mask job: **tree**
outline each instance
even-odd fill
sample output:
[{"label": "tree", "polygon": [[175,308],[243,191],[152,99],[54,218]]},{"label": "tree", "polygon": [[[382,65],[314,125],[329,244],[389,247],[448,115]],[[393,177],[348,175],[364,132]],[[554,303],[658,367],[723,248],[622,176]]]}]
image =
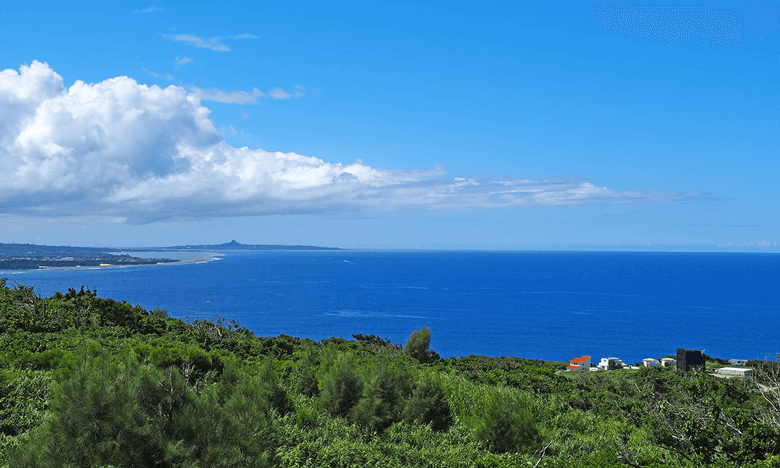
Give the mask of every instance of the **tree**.
[{"label": "tree", "polygon": [[380,359],[364,377],[362,396],[353,410],[351,416],[354,421],[377,432],[382,432],[393,423],[401,420],[404,403],[411,392],[411,375],[405,366],[394,366],[392,362]]},{"label": "tree", "polygon": [[359,400],[361,396],[362,388],[362,382],[352,367],[352,358],[347,355],[341,355],[336,361],[325,377],[319,399],[321,407],[334,416],[346,417]]},{"label": "tree", "polygon": [[298,392],[309,397],[317,396],[319,392],[317,372],[321,351],[315,344],[308,344],[303,347],[302,355],[298,361],[295,377],[295,386]]},{"label": "tree", "polygon": [[[132,353],[126,353],[119,362],[111,362],[110,357],[82,351],[74,366],[65,373],[63,378],[55,388],[50,417],[37,435],[29,443],[20,447],[20,453],[14,458],[28,463],[37,458],[39,466],[93,466],[104,465],[127,466],[153,466],[163,458],[164,449],[155,429],[155,421],[144,410],[142,388],[154,388],[148,372],[137,361]],[[24,452],[39,451],[39,455],[32,457]]]},{"label": "tree", "polygon": [[431,333],[429,329],[425,326],[420,330],[413,331],[407,341],[404,348],[404,353],[416,359],[422,363],[430,362],[433,357],[432,351],[430,349]]}]

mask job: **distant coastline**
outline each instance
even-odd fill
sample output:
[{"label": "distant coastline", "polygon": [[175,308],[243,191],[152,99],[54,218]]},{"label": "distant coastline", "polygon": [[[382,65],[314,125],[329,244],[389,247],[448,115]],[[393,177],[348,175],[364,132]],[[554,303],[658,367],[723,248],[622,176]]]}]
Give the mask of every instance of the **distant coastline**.
[{"label": "distant coastline", "polygon": [[96,266],[92,265],[88,266],[81,265],[73,266],[39,266],[37,270],[55,270],[59,271],[82,270],[98,270],[120,268],[129,268],[151,266],[168,266],[206,263],[219,260],[222,258],[212,256],[214,257],[200,257],[188,260],[175,260],[155,262],[141,263],[109,264],[100,264]]},{"label": "distant coastline", "polygon": [[286,245],[264,244],[243,244],[231,239],[231,242],[220,244],[188,245],[160,247],[123,248],[122,251],[131,252],[146,251],[155,252],[178,251],[210,251],[214,250],[221,251],[239,251],[243,250],[252,251],[340,251],[345,249],[333,247],[328,247],[304,245]]},{"label": "distant coastline", "polygon": [[53,246],[30,244],[0,244],[0,270],[35,270],[39,269],[58,270],[121,268],[132,266],[164,265],[202,263],[219,259],[212,256],[184,260],[167,258],[146,258],[129,254],[144,252],[174,253],[178,252],[263,251],[336,251],[341,249],[330,247],[287,245],[242,244],[232,240],[231,242],[213,245],[187,245],[163,247],[103,248],[91,247]]}]

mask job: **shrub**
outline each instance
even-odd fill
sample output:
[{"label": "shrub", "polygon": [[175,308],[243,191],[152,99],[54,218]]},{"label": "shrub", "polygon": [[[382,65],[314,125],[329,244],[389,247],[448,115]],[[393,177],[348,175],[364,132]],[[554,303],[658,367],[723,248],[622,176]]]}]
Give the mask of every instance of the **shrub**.
[{"label": "shrub", "polygon": [[403,417],[408,423],[416,422],[422,424],[430,424],[432,429],[436,431],[445,431],[452,423],[452,417],[450,405],[446,399],[444,387],[440,381],[431,375],[426,375],[422,379],[415,387],[411,396],[406,402],[403,412]]},{"label": "shrub", "polygon": [[402,366],[395,366],[390,362],[379,360],[365,378],[361,398],[352,412],[352,420],[376,432],[382,432],[393,423],[401,420],[404,403],[411,392],[411,377],[408,370]]},{"label": "shrub", "polygon": [[295,377],[295,387],[298,392],[309,397],[317,396],[319,392],[318,380],[316,372],[319,364],[319,348],[313,345],[308,345],[304,350],[301,357],[298,362]]},{"label": "shrub", "polygon": [[257,380],[257,384],[255,387],[255,392],[259,393],[261,397],[267,400],[271,407],[277,410],[280,414],[284,415],[292,410],[292,404],[286,392],[282,386],[278,375],[275,369],[273,359],[266,359]]},{"label": "shrub", "polygon": [[[51,405],[51,416],[35,437],[19,448],[13,460],[24,460],[24,464],[47,466],[90,466],[112,464],[119,466],[148,466],[161,458],[163,449],[154,435],[153,425],[140,404],[142,381],[147,379],[148,375],[132,354],[127,354],[120,363],[109,363],[105,356],[93,357],[83,351],[78,358],[75,367],[64,374],[63,379],[54,389],[54,398]],[[40,452],[34,458],[29,452]]]},{"label": "shrub", "polygon": [[540,434],[531,413],[525,406],[525,402],[517,396],[507,396],[491,395],[483,414],[475,430],[475,437],[486,445],[489,450],[495,453],[516,452],[530,453],[536,449],[541,440]]},{"label": "shrub", "polygon": [[344,417],[348,415],[360,398],[362,389],[362,384],[352,367],[352,359],[347,355],[341,355],[336,361],[325,377],[319,399],[321,407],[331,415]]}]

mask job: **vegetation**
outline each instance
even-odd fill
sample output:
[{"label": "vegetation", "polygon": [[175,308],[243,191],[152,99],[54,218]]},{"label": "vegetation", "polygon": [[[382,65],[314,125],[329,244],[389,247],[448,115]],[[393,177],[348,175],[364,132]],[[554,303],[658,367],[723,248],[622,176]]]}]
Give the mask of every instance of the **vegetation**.
[{"label": "vegetation", "polygon": [[274,338],[256,336],[235,322],[219,318],[187,322],[123,302],[100,298],[86,287],[42,299],[28,286],[9,287],[0,279],[0,467],[136,467],[263,467],[442,466],[465,467],[727,467],[780,467],[780,399],[777,388],[780,373],[777,361],[756,363],[756,379],[719,379],[703,373],[685,373],[662,367],[594,373],[560,373],[566,363],[477,356],[443,359],[431,351],[428,328],[413,332],[404,347],[373,335],[354,334],[351,340],[334,338],[317,342],[282,335]]},{"label": "vegetation", "polygon": [[127,254],[118,255],[99,248],[59,246],[47,246],[31,244],[0,244],[0,270],[32,269],[45,268],[60,268],[93,267],[107,264],[120,266],[137,265],[145,265],[175,262],[175,260],[164,258],[144,258],[134,257]]}]

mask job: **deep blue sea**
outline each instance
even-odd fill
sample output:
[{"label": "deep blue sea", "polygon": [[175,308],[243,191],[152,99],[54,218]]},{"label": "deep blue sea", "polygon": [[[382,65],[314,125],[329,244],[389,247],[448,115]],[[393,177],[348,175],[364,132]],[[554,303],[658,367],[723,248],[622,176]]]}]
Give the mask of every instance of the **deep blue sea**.
[{"label": "deep blue sea", "polygon": [[260,336],[289,335],[316,339],[372,333],[402,344],[413,330],[428,326],[432,332],[432,348],[443,356],[478,354],[497,356],[505,355],[563,361],[586,354],[597,359],[614,355],[628,363],[675,353],[677,347],[700,349],[715,357],[755,359],[780,352],[780,254],[509,252],[385,252],[368,251],[276,252],[229,252],[219,260],[206,263],[85,270],[0,271],[9,281],[34,286],[42,296],[86,285],[100,295],[152,308],[165,308],[174,317],[209,318],[216,315],[236,320]]}]

